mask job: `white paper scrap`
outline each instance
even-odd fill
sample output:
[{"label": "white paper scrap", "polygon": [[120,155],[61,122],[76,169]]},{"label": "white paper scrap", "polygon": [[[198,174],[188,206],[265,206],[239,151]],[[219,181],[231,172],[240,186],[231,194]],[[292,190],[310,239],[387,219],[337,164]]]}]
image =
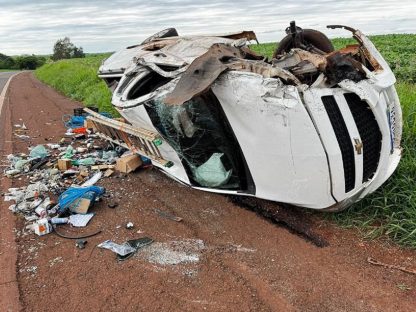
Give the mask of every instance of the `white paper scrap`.
[{"label": "white paper scrap", "polygon": [[85,227],[92,218],[94,215],[94,213],[89,213],[91,214],[75,214],[70,216],[69,219],[69,223],[75,227]]}]

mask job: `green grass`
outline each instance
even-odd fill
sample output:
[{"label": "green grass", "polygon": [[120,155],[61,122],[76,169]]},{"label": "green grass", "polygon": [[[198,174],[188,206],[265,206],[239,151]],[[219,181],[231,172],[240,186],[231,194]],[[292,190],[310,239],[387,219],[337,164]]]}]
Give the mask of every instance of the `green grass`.
[{"label": "green grass", "polygon": [[[361,228],[367,237],[388,237],[402,245],[416,249],[416,83],[416,35],[381,35],[370,37],[390,65],[398,79],[396,86],[403,110],[403,119],[404,123],[402,144],[403,148],[403,157],[396,172],[380,189],[352,207],[343,212],[335,214],[331,213],[326,216],[344,226]],[[66,60],[48,64],[36,70],[37,77],[66,95],[87,105],[98,105],[101,110],[112,112],[111,103],[111,95],[106,86],[97,76],[97,70],[101,62],[109,54],[89,56],[84,59],[78,59]],[[258,45],[251,45],[252,49],[266,56],[271,56],[276,46],[274,42]],[[346,45],[356,43],[352,38],[338,38],[333,40],[334,46],[340,48]]]},{"label": "green grass", "polygon": [[[369,36],[372,41],[392,68],[398,80],[396,87],[403,111],[403,136],[402,141],[403,155],[397,170],[385,184],[374,193],[368,196],[345,211],[334,214],[327,214],[327,217],[346,227],[356,227],[363,231],[364,235],[369,238],[384,237],[389,238],[401,245],[416,249],[416,83],[416,35],[410,34],[401,34],[399,35],[387,35]],[[252,45],[250,48],[263,55],[271,57],[276,47],[276,43],[267,43],[259,45]],[[349,44],[357,43],[351,38],[339,38],[331,40],[337,50]]]},{"label": "green grass", "polygon": [[62,60],[55,62],[50,62],[37,69],[35,72],[36,77],[72,99],[82,102],[87,106],[96,106],[102,111],[111,112],[109,113],[117,114],[111,104],[111,93],[104,82],[97,76],[97,71],[103,59],[107,58],[109,54],[101,54],[103,55],[89,56],[85,58],[76,59]]},{"label": "green grass", "polygon": [[398,82],[396,86],[400,99],[403,110],[403,136],[402,140],[403,154],[402,158],[397,170],[389,180],[380,188],[374,193],[368,196],[348,209],[340,213],[328,215],[340,224],[349,227],[357,227],[363,230],[365,236],[369,238],[382,237],[388,237],[402,245],[407,246],[412,248],[416,248],[416,85],[405,82]]}]

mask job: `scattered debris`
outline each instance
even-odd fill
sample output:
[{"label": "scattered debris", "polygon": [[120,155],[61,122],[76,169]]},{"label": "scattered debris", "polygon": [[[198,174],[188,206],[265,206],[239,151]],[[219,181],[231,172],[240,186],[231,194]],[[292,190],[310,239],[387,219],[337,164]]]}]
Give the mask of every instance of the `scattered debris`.
[{"label": "scattered debris", "polygon": [[94,214],[95,213],[91,213],[87,214],[74,214],[69,217],[69,222],[72,226],[77,227],[83,227],[87,226],[88,222],[93,218]]},{"label": "scattered debris", "polygon": [[36,266],[29,266],[31,267],[26,267],[26,269],[20,269],[19,272],[21,272],[21,273],[25,271],[29,273],[33,273],[31,274],[33,275],[37,274],[37,271],[38,267]]},{"label": "scattered debris", "polygon": [[117,207],[118,205],[118,203],[116,202],[109,202],[107,205],[108,207],[113,209]]},{"label": "scattered debris", "polygon": [[54,233],[60,237],[67,239],[82,239],[92,237],[101,233],[103,231],[99,230],[98,231],[88,234],[84,234],[77,236],[68,236],[64,234],[59,232],[55,226],[54,229]]},{"label": "scattered debris", "polygon": [[91,169],[94,170],[102,170],[109,169],[106,172],[111,169],[114,169],[115,167],[115,165],[102,164],[104,165],[100,165],[92,166]]},{"label": "scattered debris", "polygon": [[30,159],[43,159],[47,157],[48,156],[48,152],[44,146],[42,145],[38,145],[31,150],[29,155]]},{"label": "scattered debris", "polygon": [[59,159],[58,162],[58,169],[62,171],[64,171],[69,170],[72,166],[72,161],[69,159]]},{"label": "scattered debris", "polygon": [[80,249],[84,249],[86,244],[87,244],[87,241],[82,239],[78,239],[75,244],[76,247]]},{"label": "scattered debris", "polygon": [[136,154],[134,154],[130,155],[122,156],[121,158],[117,159],[116,166],[116,170],[117,170],[123,173],[129,173],[135,170],[140,166],[142,165],[142,162],[140,157]]},{"label": "scattered debris", "polygon": [[128,240],[127,243],[129,245],[136,250],[134,252],[124,256],[118,255],[117,256],[117,260],[122,261],[126,260],[131,257],[139,250],[144,247],[149,245],[153,243],[153,239],[152,239],[148,237],[143,237],[141,238],[132,240]]},{"label": "scattered debris", "polygon": [[107,169],[104,173],[104,177],[109,177],[115,172],[109,168],[110,169]]},{"label": "scattered debris", "polygon": [[34,230],[37,235],[42,236],[48,234],[52,231],[52,226],[51,226],[46,218],[38,220],[34,224]]},{"label": "scattered debris", "polygon": [[407,291],[412,290],[412,288],[405,284],[398,284],[396,285],[400,290]]},{"label": "scattered debris", "polygon": [[105,249],[108,249],[118,254],[118,255],[125,256],[135,251],[135,249],[129,245],[130,244],[125,243],[121,245],[113,242],[111,240],[107,240],[97,245],[97,247]]},{"label": "scattered debris", "polygon": [[49,260],[49,266],[51,267],[58,263],[62,263],[63,262],[63,258],[61,257],[57,257],[51,260]]},{"label": "scattered debris", "polygon": [[68,208],[72,213],[82,214],[86,214],[88,210],[91,205],[95,200],[97,196],[101,196],[105,193],[105,189],[101,187],[97,186],[84,186],[80,187],[71,187],[67,190],[59,197],[58,204],[59,205],[58,212],[61,214],[65,213]]},{"label": "scattered debris", "polygon": [[143,237],[143,238],[133,240],[129,240],[121,245],[113,242],[109,240],[103,242],[96,246],[100,248],[108,249],[116,253],[119,261],[125,260],[130,257],[140,249],[152,243],[153,241],[152,239],[147,237]]},{"label": "scattered debris", "polygon": [[81,186],[83,187],[87,187],[92,186],[98,182],[102,177],[102,172],[98,171],[100,172],[96,172],[91,178],[84,182]]},{"label": "scattered debris", "polygon": [[155,212],[160,216],[164,218],[178,222],[182,221],[183,219],[172,214],[168,212],[163,211],[159,209],[154,209]]},{"label": "scattered debris", "polygon": [[368,259],[367,257],[367,262],[374,265],[385,267],[385,268],[399,270],[403,272],[416,275],[416,270],[412,269],[408,269],[408,268],[397,265],[383,263],[373,259],[370,256]]},{"label": "scattered debris", "polygon": [[25,140],[29,140],[32,139],[28,136],[26,135],[22,135],[16,134],[14,135],[20,139]]},{"label": "scattered debris", "polygon": [[54,217],[50,219],[51,224],[68,224],[69,222],[69,218],[64,218]]},{"label": "scattered debris", "polygon": [[[99,234],[101,230],[88,234],[69,236],[59,231],[58,227],[68,225],[75,227],[86,227],[96,213],[88,213],[91,206],[105,194],[105,188],[95,185],[102,177],[107,178],[113,175],[117,160],[121,171],[128,173],[143,165],[140,157],[126,148],[105,143],[97,134],[92,133],[96,127],[87,128],[83,126],[86,121],[85,114],[82,109],[76,109],[74,116],[66,115],[63,119],[67,128],[65,136],[56,143],[51,143],[29,147],[29,154],[7,155],[8,166],[4,171],[4,175],[10,178],[25,177],[28,185],[16,188],[11,188],[4,195],[4,201],[15,201],[8,209],[21,215],[25,218],[26,223],[24,227],[40,236],[53,232],[58,236],[69,239],[81,239]],[[27,127],[23,124],[15,124],[16,131],[26,131]],[[108,203],[109,208],[114,208],[119,204],[115,201]],[[106,118],[112,120],[109,115],[105,114]],[[106,170],[103,174],[102,170]]]}]

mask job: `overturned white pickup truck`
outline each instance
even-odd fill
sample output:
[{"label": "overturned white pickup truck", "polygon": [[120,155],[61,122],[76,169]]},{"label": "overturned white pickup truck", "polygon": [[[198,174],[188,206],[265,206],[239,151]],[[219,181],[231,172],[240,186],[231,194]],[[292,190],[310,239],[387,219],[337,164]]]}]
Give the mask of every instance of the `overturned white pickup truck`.
[{"label": "overturned white pickup truck", "polygon": [[175,29],[169,29],[152,36],[139,45],[129,47],[110,56],[99,69],[99,74],[113,92],[112,104],[133,127],[159,133],[162,143],[158,148],[161,155],[173,165],[169,167],[155,164],[171,177],[196,189],[219,193],[250,196],[316,209],[339,210],[344,208],[377,189],[393,173],[399,162],[401,153],[400,145],[402,126],[401,108],[394,85],[395,78],[390,68],[371,42],[359,31],[348,27],[335,25],[328,28],[341,27],[351,31],[358,43],[336,51],[326,36],[315,30],[298,28],[293,21],[286,31],[288,35],[280,42],[271,61],[249,50],[248,41],[257,40],[254,32],[248,31],[232,34],[209,36],[179,36]]}]

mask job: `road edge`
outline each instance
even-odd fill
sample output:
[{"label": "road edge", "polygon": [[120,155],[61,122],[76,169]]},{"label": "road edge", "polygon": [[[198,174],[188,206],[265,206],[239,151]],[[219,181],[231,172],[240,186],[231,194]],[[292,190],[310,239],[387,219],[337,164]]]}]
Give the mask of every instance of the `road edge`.
[{"label": "road edge", "polygon": [[7,91],[9,87],[9,85],[12,79],[19,74],[23,73],[22,72],[18,72],[10,76],[8,80],[3,88],[2,92],[0,94],[0,115],[2,114],[3,110],[3,106],[6,96]]},{"label": "road edge", "polygon": [[[22,305],[20,299],[20,295],[17,274],[18,248],[15,233],[15,216],[7,210],[7,206],[3,201],[0,205],[2,209],[0,213],[1,223],[3,224],[0,234],[1,241],[0,242],[0,266],[2,274],[0,274],[0,305],[4,311],[13,312],[22,310]],[[9,87],[12,79],[23,72],[18,72],[9,77],[0,94],[0,120],[3,120],[3,114],[6,114],[6,107],[4,104],[8,96]],[[11,186],[11,182],[4,178],[0,180],[1,187],[4,191]],[[1,131],[6,134],[7,121],[1,127]],[[6,147],[6,140],[9,138],[4,138],[4,144]],[[4,152],[8,149],[5,147]]]}]

